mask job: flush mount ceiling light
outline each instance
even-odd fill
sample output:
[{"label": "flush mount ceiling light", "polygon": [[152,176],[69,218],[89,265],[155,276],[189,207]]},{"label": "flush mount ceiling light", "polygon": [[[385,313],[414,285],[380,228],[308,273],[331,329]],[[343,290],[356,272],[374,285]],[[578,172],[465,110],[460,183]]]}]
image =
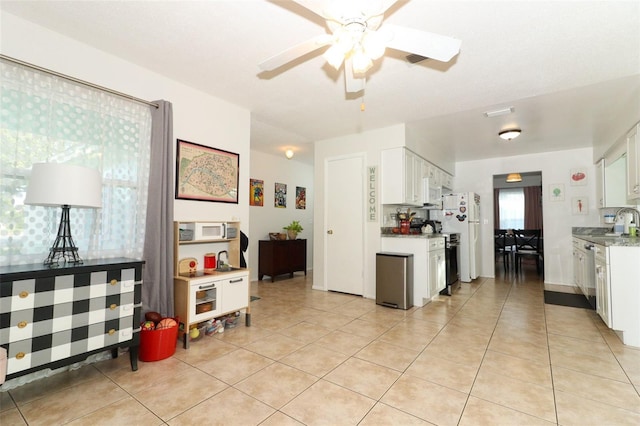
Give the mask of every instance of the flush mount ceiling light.
[{"label": "flush mount ceiling light", "polygon": [[522,180],[522,178],[520,174],[518,173],[511,173],[507,175],[506,182],[510,183],[521,182]]},{"label": "flush mount ceiling light", "polygon": [[285,151],[285,155],[287,159],[291,159],[294,155],[294,154],[293,150],[289,149],[288,149]]},{"label": "flush mount ceiling light", "polygon": [[506,130],[499,132],[499,137],[505,140],[509,141],[516,138],[517,137],[521,134],[521,130],[519,129],[508,129],[510,130]]}]

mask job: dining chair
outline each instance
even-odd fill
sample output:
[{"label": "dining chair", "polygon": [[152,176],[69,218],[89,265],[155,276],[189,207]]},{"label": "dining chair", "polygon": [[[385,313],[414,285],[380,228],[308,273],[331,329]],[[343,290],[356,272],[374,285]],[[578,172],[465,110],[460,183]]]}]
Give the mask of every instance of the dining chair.
[{"label": "dining chair", "polygon": [[508,234],[507,229],[495,229],[494,232],[494,246],[496,259],[501,255],[505,272],[509,269],[511,256],[512,252],[512,248],[511,244],[507,242]]},{"label": "dining chair", "polygon": [[516,273],[522,267],[522,258],[533,258],[536,263],[536,269],[539,275],[540,274],[542,262],[542,255],[540,241],[541,230],[537,229],[524,229],[520,230],[514,230],[515,243],[514,260]]}]

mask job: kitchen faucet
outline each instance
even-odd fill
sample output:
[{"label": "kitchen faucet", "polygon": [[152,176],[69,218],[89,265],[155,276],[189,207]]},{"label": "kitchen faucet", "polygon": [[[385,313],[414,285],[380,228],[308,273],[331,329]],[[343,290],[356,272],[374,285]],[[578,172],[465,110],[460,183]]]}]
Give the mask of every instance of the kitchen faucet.
[{"label": "kitchen faucet", "polygon": [[225,264],[222,260],[221,255],[224,253],[226,255],[226,259],[228,263],[229,257],[228,252],[225,250],[218,252],[217,256],[218,258],[218,263],[217,267],[220,268]]},{"label": "kitchen faucet", "polygon": [[623,213],[632,213],[633,215],[633,222],[636,226],[640,226],[640,212],[637,208],[629,207],[623,207],[619,209],[618,209],[615,215],[616,215],[616,219],[621,218],[620,214]]}]

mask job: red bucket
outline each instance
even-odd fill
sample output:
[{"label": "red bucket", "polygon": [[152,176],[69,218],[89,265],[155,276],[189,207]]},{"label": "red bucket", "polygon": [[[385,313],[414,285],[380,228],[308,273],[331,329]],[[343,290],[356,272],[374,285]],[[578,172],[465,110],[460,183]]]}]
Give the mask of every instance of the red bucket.
[{"label": "red bucket", "polygon": [[[178,333],[178,324],[176,326],[169,328],[157,330],[140,330],[140,338],[139,359],[145,362],[158,361],[170,357],[175,353]],[[176,318],[176,323],[180,323],[179,322]]]}]

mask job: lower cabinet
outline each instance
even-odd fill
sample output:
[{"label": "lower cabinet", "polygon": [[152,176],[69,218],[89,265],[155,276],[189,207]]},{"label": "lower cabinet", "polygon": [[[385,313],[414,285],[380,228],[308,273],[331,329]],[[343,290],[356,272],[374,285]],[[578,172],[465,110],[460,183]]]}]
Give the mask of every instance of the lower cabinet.
[{"label": "lower cabinet", "polygon": [[429,242],[428,256],[429,260],[429,291],[430,297],[437,295],[441,291],[445,289],[446,285],[446,265],[444,245],[444,240],[440,241],[440,239],[431,239]]},{"label": "lower cabinet", "polygon": [[596,303],[596,311],[608,327],[612,327],[611,306],[611,297],[609,281],[608,254],[606,248],[600,245],[595,245],[595,269]]},{"label": "lower cabinet", "polygon": [[259,267],[258,276],[259,280],[263,279],[264,275],[270,276],[273,283],[277,275],[288,274],[293,277],[294,272],[302,271],[306,274],[307,243],[306,239],[298,239],[294,240],[263,240],[259,241]]},{"label": "lower cabinet", "polygon": [[387,252],[406,253],[410,253],[414,255],[413,263],[414,267],[413,274],[413,302],[414,306],[422,307],[431,301],[434,296],[438,295],[440,291],[446,287],[446,262],[444,249],[445,245],[444,237],[429,237],[425,235],[420,236],[398,237],[385,237],[381,238],[381,250]]},{"label": "lower cabinet", "polygon": [[131,370],[137,370],[141,309],[142,261],[121,258],[112,259],[87,260],[82,265],[66,266],[51,268],[38,264],[0,267],[0,345],[7,350],[7,380],[46,368],[54,369],[84,360],[90,355],[109,349],[116,357],[118,347],[129,347]]}]

